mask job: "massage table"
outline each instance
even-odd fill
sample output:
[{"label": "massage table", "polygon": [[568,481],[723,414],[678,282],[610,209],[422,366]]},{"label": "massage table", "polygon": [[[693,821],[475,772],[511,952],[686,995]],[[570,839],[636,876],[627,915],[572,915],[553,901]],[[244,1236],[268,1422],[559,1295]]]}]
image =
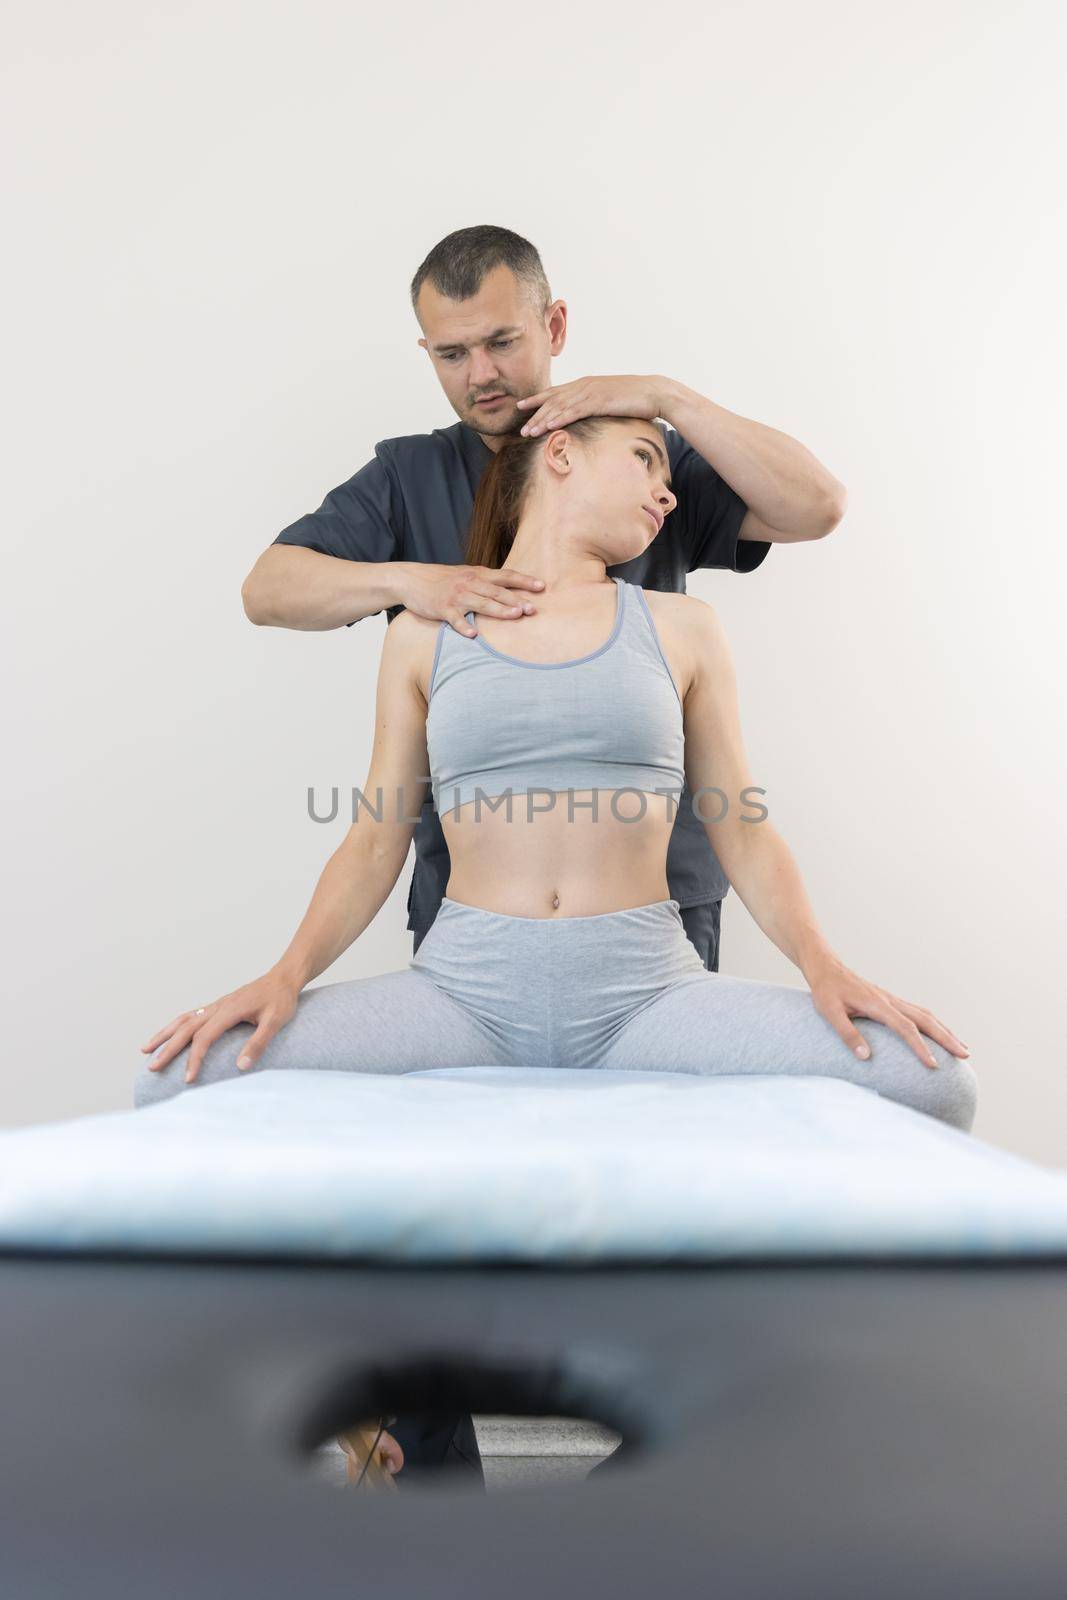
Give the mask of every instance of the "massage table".
[{"label": "massage table", "polygon": [[[273,1070],[186,1090],[157,1105],[0,1132],[0,1367],[2,1386],[0,1594],[18,1600],[376,1595],[544,1600],[549,1596],[908,1597],[1056,1596],[1067,1593],[1067,1178],[840,1079],[477,1067],[382,1076]],[[426,1411],[589,1418],[619,1432],[621,1447],[585,1481],[484,1494],[452,1481],[380,1495],[329,1488],[311,1468],[321,1447],[365,1417]]]}]

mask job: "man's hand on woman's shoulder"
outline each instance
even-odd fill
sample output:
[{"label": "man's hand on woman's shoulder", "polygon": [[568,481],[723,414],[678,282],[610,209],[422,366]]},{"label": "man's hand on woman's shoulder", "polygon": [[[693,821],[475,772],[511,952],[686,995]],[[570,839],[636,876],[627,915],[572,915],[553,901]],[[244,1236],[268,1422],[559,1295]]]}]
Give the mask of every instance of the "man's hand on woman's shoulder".
[{"label": "man's hand on woman's shoulder", "polygon": [[465,613],[469,611],[487,616],[513,619],[535,612],[534,600],[544,587],[541,579],[510,569],[494,569],[482,566],[454,565],[424,562],[407,562],[400,592],[401,600],[407,610],[431,620],[446,621],[456,631],[470,638],[478,631],[467,623]]}]

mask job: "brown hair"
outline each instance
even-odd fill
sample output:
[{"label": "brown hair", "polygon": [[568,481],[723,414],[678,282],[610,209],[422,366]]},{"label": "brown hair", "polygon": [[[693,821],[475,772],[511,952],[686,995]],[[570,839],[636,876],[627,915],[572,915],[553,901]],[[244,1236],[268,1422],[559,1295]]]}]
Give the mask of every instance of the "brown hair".
[{"label": "brown hair", "polygon": [[[512,546],[531,483],[536,455],[545,442],[545,436],[526,436],[510,433],[483,473],[475,497],[464,557],[465,563],[497,569],[503,565]],[[585,417],[566,424],[566,432],[589,444],[601,435],[606,423],[615,419],[603,417]]]}]

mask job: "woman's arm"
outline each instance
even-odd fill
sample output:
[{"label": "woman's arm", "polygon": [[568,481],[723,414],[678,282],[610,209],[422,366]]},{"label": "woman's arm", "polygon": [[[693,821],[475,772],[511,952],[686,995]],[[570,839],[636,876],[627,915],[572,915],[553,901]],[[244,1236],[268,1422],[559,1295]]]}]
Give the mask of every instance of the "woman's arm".
[{"label": "woman's arm", "polygon": [[418,667],[425,642],[425,622],[402,613],[387,629],[380,660],[376,699],[376,726],[370,770],[362,790],[366,803],[323,870],[306,913],[286,951],[268,972],[195,1012],[182,1013],[141,1047],[146,1054],[164,1045],[149,1067],[160,1071],[191,1042],[185,1082],[194,1082],[208,1047],[238,1022],[250,1022],[256,1027],[237,1060],[239,1068],[251,1067],[295,1011],[300,990],[335,961],[371,922],[391,892],[406,859],[428,783],[425,725],[426,707],[418,679]]},{"label": "woman's arm", "polygon": [[381,656],[376,695],[376,725],[370,768],[361,792],[365,800],[345,837],[326,864],[304,918],[274,969],[302,987],[329,967],[370,924],[393,889],[406,860],[419,814],[429,788],[426,737],[426,706],[417,675],[426,636],[426,623],[403,612],[387,628]]},{"label": "woman's arm", "polygon": [[686,783],[713,847],[731,884],[762,931],[799,968],[812,991],[815,1007],[860,1057],[870,1055],[865,1039],[849,1020],[852,1015],[870,1016],[894,1028],[928,1066],[937,1064],[920,1036],[925,1032],[955,1054],[967,1055],[966,1047],[926,1009],[902,1000],[859,977],[840,961],[819,926],[792,853],[769,819],[751,820],[761,801],[744,798],[745,791],[755,789],[742,739],[733,659],[722,624],[712,607],[690,595],[683,622],[691,663],[690,683],[684,701]]},{"label": "woman's arm", "polygon": [[746,802],[742,793],[755,788],[742,738],[733,659],[721,621],[712,607],[690,595],[691,605],[685,608],[685,627],[691,662],[691,678],[684,702],[686,782],[712,845],[731,884],[759,926],[804,974],[834,952],[820,929],[791,851],[768,818],[751,819],[761,804],[758,794]]}]

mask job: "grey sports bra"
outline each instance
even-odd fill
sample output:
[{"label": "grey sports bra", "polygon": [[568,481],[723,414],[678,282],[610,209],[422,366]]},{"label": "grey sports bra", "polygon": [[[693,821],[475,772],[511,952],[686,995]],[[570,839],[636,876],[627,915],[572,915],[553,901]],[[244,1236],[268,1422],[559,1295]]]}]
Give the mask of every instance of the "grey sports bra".
[{"label": "grey sports bra", "polygon": [[[438,815],[446,815],[482,795],[487,799],[539,790],[635,789],[650,794],[666,790],[677,805],[685,783],[682,705],[641,587],[616,577],[616,618],[610,638],[590,655],[559,663],[528,663],[494,649],[480,634],[466,638],[445,621],[440,625],[431,674],[426,731],[432,794]],[[667,800],[655,800],[667,818],[675,815]]]}]

